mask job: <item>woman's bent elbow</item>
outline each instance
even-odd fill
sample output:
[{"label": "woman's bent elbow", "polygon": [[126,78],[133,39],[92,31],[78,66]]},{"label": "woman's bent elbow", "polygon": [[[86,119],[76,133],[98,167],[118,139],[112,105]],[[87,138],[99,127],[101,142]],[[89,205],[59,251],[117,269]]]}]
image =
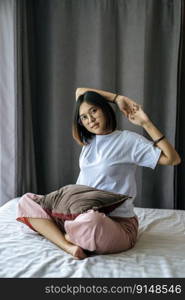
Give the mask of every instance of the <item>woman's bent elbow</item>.
[{"label": "woman's bent elbow", "polygon": [[172,165],[175,165],[173,166],[178,165],[181,163],[181,159],[179,155],[178,156],[178,157],[172,161]]}]

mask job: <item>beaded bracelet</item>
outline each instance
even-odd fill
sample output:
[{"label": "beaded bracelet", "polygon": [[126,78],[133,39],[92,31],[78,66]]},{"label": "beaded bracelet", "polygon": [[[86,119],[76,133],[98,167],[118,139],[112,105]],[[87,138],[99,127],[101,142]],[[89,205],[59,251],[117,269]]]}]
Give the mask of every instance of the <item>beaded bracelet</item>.
[{"label": "beaded bracelet", "polygon": [[157,144],[158,143],[165,138],[165,135],[164,135],[158,139],[154,141],[153,140],[153,145],[156,146]]}]

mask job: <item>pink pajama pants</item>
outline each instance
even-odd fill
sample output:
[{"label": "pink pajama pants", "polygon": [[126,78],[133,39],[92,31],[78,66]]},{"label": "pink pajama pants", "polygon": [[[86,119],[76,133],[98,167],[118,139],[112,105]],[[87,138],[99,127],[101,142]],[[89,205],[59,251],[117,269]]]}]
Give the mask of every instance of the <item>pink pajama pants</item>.
[{"label": "pink pajama pants", "polygon": [[[65,232],[69,235],[71,241],[85,250],[92,251],[99,254],[117,253],[123,251],[127,250],[131,248],[135,245],[137,239],[138,227],[138,221],[137,216],[132,217],[128,218],[116,217],[109,217],[102,213],[93,210],[89,210],[88,212],[80,214],[75,220],[65,221],[64,223],[64,227],[59,229]],[[35,202],[32,199],[39,196],[32,193],[27,193],[20,198],[17,209],[17,220],[24,223],[34,230],[34,229],[27,219],[28,217],[35,218],[51,219],[51,217]]]}]

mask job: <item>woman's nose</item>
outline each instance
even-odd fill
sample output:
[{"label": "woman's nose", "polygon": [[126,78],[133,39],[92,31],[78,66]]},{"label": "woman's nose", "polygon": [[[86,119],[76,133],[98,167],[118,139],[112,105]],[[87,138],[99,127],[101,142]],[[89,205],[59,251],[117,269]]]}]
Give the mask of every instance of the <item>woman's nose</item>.
[{"label": "woman's nose", "polygon": [[89,123],[92,122],[96,121],[95,120],[95,117],[91,115],[89,115],[88,119]]}]

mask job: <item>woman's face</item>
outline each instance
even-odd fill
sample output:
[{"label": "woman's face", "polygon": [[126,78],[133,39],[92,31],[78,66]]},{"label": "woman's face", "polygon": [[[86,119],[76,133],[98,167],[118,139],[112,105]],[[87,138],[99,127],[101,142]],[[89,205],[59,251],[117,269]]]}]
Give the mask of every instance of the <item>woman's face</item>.
[{"label": "woman's face", "polygon": [[85,102],[83,102],[80,107],[79,112],[80,121],[83,126],[90,132],[98,135],[107,134],[111,132],[111,130],[109,129],[107,129],[106,122],[106,118],[101,108],[96,106],[92,104],[89,104]]}]

